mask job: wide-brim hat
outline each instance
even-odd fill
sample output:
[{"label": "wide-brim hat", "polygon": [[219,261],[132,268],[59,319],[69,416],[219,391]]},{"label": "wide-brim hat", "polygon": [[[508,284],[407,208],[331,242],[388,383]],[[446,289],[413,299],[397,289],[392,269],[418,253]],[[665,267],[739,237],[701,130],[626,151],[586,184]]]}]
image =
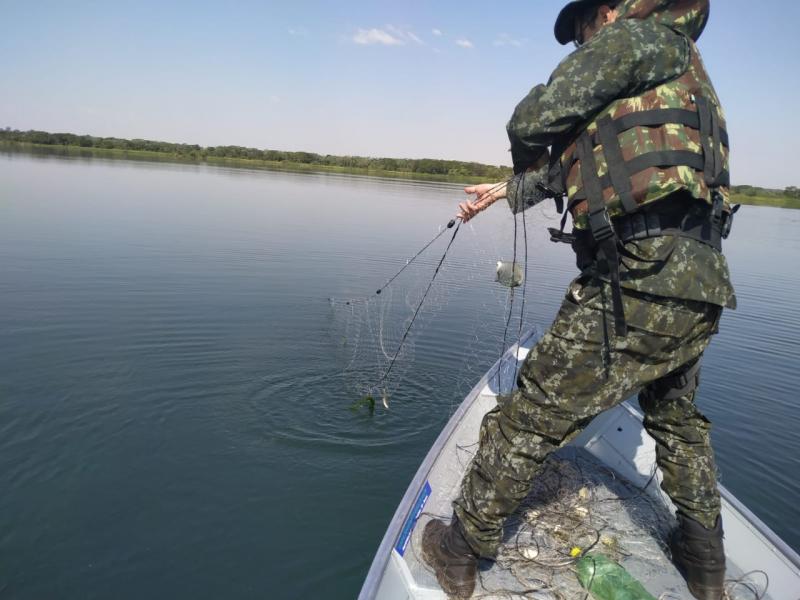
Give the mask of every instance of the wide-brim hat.
[{"label": "wide-brim hat", "polygon": [[556,20],[554,31],[557,41],[563,45],[567,44],[575,40],[575,19],[585,11],[593,7],[603,4],[605,0],[574,0],[566,5],[559,14]]}]

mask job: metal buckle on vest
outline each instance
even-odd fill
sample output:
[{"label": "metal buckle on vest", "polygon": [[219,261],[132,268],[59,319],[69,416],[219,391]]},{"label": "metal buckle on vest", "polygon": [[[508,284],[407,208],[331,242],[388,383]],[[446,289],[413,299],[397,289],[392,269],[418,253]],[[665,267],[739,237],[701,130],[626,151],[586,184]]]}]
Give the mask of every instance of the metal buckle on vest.
[{"label": "metal buckle on vest", "polygon": [[605,207],[593,212],[589,212],[588,217],[589,227],[596,242],[600,243],[615,236],[615,232],[611,223],[609,214]]},{"label": "metal buckle on vest", "polygon": [[564,208],[564,194],[557,191],[543,182],[541,180],[535,184],[535,188],[547,198],[551,198],[555,200],[557,210],[559,214],[563,214]]},{"label": "metal buckle on vest", "polygon": [[733,223],[735,213],[741,208],[741,205],[735,205],[732,209],[730,213],[727,214],[722,225],[721,234],[722,239],[727,239],[730,235]]},{"label": "metal buckle on vest", "polygon": [[540,181],[535,184],[536,188],[548,198],[554,198],[560,195],[554,190],[541,181]]},{"label": "metal buckle on vest", "polygon": [[717,190],[713,190],[711,194],[712,200],[711,221],[715,226],[720,227],[722,223],[724,204],[724,199],[721,193]]}]

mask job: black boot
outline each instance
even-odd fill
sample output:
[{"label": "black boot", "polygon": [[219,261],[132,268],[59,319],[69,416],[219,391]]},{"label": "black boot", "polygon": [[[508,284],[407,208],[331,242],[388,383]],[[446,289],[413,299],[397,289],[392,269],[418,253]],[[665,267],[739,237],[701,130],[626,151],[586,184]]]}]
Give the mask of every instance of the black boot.
[{"label": "black boot", "polygon": [[478,557],[473,551],[464,537],[458,522],[455,517],[449,526],[438,520],[434,519],[427,523],[422,533],[422,552],[424,561],[434,570],[437,580],[442,588],[449,596],[461,599],[469,598],[474,590],[478,566]]},{"label": "black boot", "polygon": [[708,529],[701,524],[682,515],[678,515],[679,527],[674,533],[670,544],[674,561],[685,577],[690,591],[697,600],[719,600],[723,597],[725,570],[725,557],[723,545],[723,531],[720,517],[718,517],[714,528]]}]

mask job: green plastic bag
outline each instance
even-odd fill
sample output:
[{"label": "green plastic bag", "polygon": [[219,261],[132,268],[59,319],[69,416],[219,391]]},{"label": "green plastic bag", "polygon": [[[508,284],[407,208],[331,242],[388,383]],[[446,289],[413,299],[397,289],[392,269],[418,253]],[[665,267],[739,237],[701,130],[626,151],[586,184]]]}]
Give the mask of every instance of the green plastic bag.
[{"label": "green plastic bag", "polygon": [[578,561],[577,566],[578,579],[583,587],[597,600],[657,600],[648,591],[621,566],[604,555],[598,554],[587,554]]}]

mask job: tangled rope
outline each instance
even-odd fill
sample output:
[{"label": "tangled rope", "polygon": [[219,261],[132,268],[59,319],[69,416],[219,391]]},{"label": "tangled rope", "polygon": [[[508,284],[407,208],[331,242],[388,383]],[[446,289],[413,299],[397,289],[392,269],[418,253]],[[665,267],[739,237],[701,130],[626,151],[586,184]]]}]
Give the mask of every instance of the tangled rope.
[{"label": "tangled rope", "polygon": [[[624,479],[582,449],[566,448],[547,459],[528,497],[505,525],[503,541],[496,560],[490,569],[481,569],[474,598],[510,599],[587,600],[590,596],[578,581],[576,566],[581,557],[590,552],[600,553],[624,565],[629,572],[646,585],[650,582],[665,582],[668,588],[658,596],[659,600],[678,600],[687,597],[682,578],[672,564],[667,540],[676,522],[658,491],[650,489],[656,479],[654,472],[644,486],[639,487]],[[764,572],[752,572],[726,582],[725,600],[762,600],[770,583]],[[466,466],[476,446],[460,447],[456,449],[462,466]],[[412,547],[415,557],[422,565],[418,533]],[[763,582],[754,580],[757,575],[764,578]]]}]

